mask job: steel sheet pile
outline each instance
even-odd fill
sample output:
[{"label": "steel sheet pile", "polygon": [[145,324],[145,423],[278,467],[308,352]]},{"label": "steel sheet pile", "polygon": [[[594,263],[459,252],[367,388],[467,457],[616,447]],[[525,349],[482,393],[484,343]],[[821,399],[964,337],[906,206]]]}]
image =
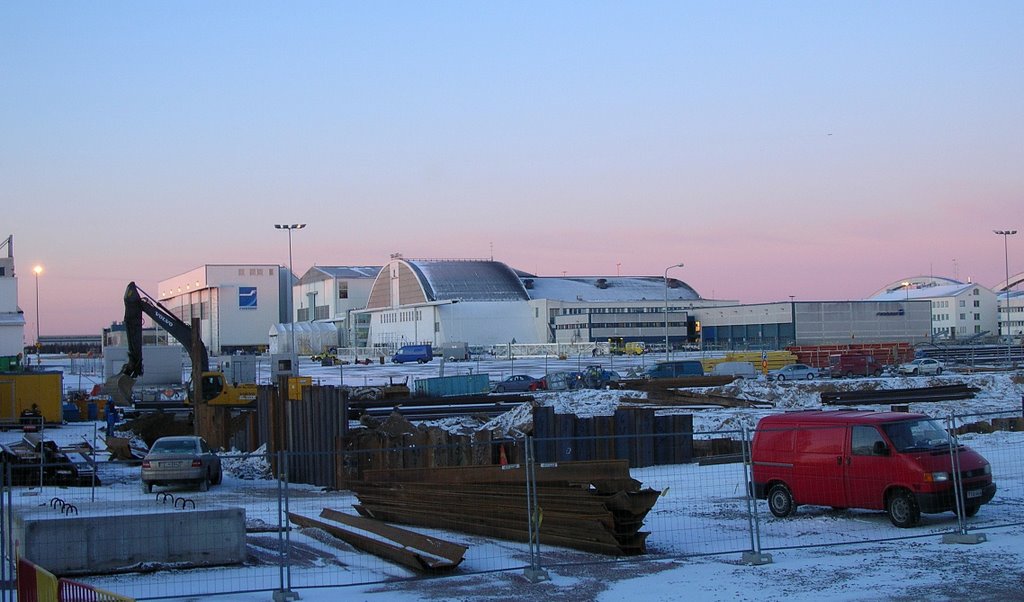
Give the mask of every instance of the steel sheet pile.
[{"label": "steel sheet pile", "polygon": [[[350,486],[360,501],[355,507],[362,515],[385,521],[443,529],[518,541],[529,541],[529,509],[524,465],[474,466],[422,469],[372,470],[366,472],[364,481]],[[645,553],[645,541],[649,533],[641,531],[644,519],[661,494],[630,478],[627,460],[607,461],[566,462],[538,466],[536,470],[537,510],[534,515],[540,522],[540,543],[611,555],[636,555]]]}]

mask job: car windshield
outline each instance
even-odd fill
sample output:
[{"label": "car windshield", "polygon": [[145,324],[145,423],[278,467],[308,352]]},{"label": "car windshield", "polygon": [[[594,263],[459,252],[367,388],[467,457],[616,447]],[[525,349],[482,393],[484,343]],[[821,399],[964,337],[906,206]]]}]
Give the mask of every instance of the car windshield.
[{"label": "car windshield", "polygon": [[881,425],[897,452],[916,451],[949,447],[949,435],[940,423],[933,419],[922,419],[911,421],[904,421]]},{"label": "car windshield", "polygon": [[152,452],[163,453],[194,453],[196,449],[194,442],[187,440],[173,440],[169,441],[156,441],[151,449]]}]

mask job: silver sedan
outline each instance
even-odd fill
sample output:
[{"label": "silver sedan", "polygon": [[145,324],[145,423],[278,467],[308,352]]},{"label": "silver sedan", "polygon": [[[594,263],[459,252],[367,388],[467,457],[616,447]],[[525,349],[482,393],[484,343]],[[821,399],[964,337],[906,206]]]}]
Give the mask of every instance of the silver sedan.
[{"label": "silver sedan", "polygon": [[768,376],[768,380],[776,380],[780,382],[787,380],[811,380],[819,376],[818,369],[812,367],[805,364],[796,363],[788,365],[776,370],[769,371]]},{"label": "silver sedan", "polygon": [[154,485],[167,485],[184,483],[197,485],[200,491],[206,491],[210,485],[220,484],[222,477],[221,459],[213,452],[203,438],[195,436],[170,436],[157,439],[143,460],[141,474],[143,491],[150,494]]}]

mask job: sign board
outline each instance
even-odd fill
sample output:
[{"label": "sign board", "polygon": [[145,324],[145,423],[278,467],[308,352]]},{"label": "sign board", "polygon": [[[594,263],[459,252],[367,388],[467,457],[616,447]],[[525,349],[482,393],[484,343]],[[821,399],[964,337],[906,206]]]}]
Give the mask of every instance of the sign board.
[{"label": "sign board", "polygon": [[288,399],[290,400],[297,401],[302,399],[302,388],[307,387],[312,385],[312,377],[292,376],[288,378]]},{"label": "sign board", "polygon": [[238,305],[239,309],[256,309],[258,306],[257,287],[239,286],[238,289]]}]

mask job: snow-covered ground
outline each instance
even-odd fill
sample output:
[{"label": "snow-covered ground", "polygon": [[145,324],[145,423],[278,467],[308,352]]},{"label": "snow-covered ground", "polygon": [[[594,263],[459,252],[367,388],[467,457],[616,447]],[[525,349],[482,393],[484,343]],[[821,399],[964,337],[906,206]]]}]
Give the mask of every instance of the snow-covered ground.
[{"label": "snow-covered ground", "polygon": [[[543,545],[540,557],[552,580],[531,585],[522,575],[529,558],[527,545],[456,533],[417,529],[470,546],[464,562],[452,577],[424,580],[399,567],[335,543],[314,530],[293,531],[291,582],[303,600],[334,600],[343,597],[371,600],[614,600],[639,596],[646,600],[916,600],[1021,599],[1024,580],[1024,433],[1004,432],[963,435],[962,440],[990,460],[999,490],[995,499],[967,522],[969,530],[985,534],[988,541],[977,545],[943,544],[942,535],[958,528],[954,514],[926,515],[918,528],[898,531],[881,512],[801,507],[795,516],[777,520],[758,502],[755,515],[760,547],[773,556],[773,563],[754,567],[742,563],[742,552],[751,549],[751,520],[744,494],[745,477],[742,464],[703,466],[692,464],[633,469],[634,478],[664,493],[645,522],[649,553],[643,558],[613,559]],[[141,598],[208,599],[198,593],[251,590],[216,598],[228,601],[270,600],[269,590],[277,588],[282,575],[276,564],[277,533],[249,534],[250,563],[246,567],[135,573],[82,579],[105,589]],[[965,382],[981,389],[973,400],[912,405],[911,410],[938,416],[973,414],[1021,416],[1022,377],[1003,373],[916,378],[866,379],[855,385],[900,389],[934,383]],[[225,482],[205,493],[183,490],[171,493],[196,499],[202,505],[242,505],[250,527],[278,524],[278,483],[262,477],[264,457],[227,454]],[[741,382],[716,392],[774,403],[775,410],[711,409],[693,411],[696,433],[753,427],[760,416],[781,409],[820,407],[818,392],[832,381],[803,383]],[[14,488],[11,499],[14,506],[46,504],[55,494],[84,507],[94,503],[115,510],[123,502],[153,498],[142,493],[136,467],[102,461],[99,488]],[[365,384],[399,373],[416,377],[437,376],[439,365],[323,367],[303,364],[301,372],[327,384],[337,383],[343,369],[345,384]],[[563,411],[586,415],[611,414],[621,394],[613,390],[541,394],[540,401]],[[288,488],[289,510],[315,517],[324,506],[351,512],[352,494],[293,485]],[[102,439],[102,424],[82,423],[47,430],[60,443]],[[539,358],[515,359],[515,371],[534,375],[574,366],[577,362]],[[511,370],[508,360],[446,365],[445,374],[469,371],[490,373],[494,381]],[[646,360],[614,358],[617,372]],[[66,373],[67,388],[79,388],[80,376]],[[1,441],[18,439],[20,432],[3,433]]]}]

